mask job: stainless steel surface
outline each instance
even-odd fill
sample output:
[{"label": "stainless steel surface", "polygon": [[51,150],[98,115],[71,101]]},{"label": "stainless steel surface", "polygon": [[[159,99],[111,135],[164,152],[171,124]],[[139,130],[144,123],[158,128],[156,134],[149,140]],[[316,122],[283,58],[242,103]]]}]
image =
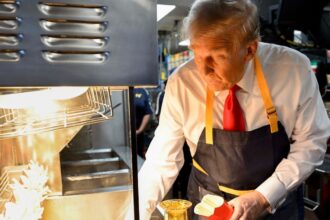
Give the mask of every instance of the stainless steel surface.
[{"label": "stainless steel surface", "polygon": [[[123,110],[127,104],[123,103],[125,91],[113,91],[115,105],[119,107],[113,110],[119,116],[114,118],[114,123],[106,122],[108,130],[104,133],[94,137],[92,132],[98,130],[93,128],[101,125],[94,125],[78,126],[59,129],[59,128],[49,131],[0,139],[0,169],[11,165],[26,164],[32,159],[37,161],[48,169],[49,180],[48,185],[52,191],[48,198],[44,203],[45,212],[42,219],[92,219],[89,208],[94,209],[98,219],[122,219],[128,206],[128,202],[132,199],[132,180],[130,152],[130,147],[124,146],[119,148],[126,149],[124,154],[119,154],[113,149],[108,146],[116,139],[121,144],[126,143],[126,139],[124,130],[127,126],[128,121],[127,116]],[[6,188],[0,192],[0,205],[6,203],[11,197],[11,191]],[[108,145],[96,147],[95,139],[101,140]],[[107,133],[112,129],[118,131],[122,136]],[[39,91],[38,89],[24,89],[19,91],[32,92]],[[1,188],[8,182],[8,178],[2,178]],[[71,102],[67,102],[65,106],[70,110],[70,107],[75,105]],[[12,94],[7,90],[3,89],[3,94]],[[99,206],[100,202],[110,207]],[[103,135],[107,136],[107,139],[102,138],[98,139]],[[28,120],[28,118],[22,118],[22,122]],[[4,105],[4,102],[0,100],[0,105]],[[121,158],[125,156],[125,161]]]},{"label": "stainless steel surface", "polygon": [[[115,108],[113,121],[108,121],[102,124],[97,124],[62,128],[58,127],[53,128],[49,131],[41,131],[34,133],[27,132],[20,136],[0,138],[0,169],[11,165],[26,164],[32,159],[47,167],[49,179],[48,184],[52,192],[43,204],[44,208],[43,220],[64,219],[107,219],[122,220],[132,198],[132,168],[131,149],[127,145],[128,116],[126,111],[127,105],[124,90],[112,91]],[[13,105],[12,101],[6,104],[4,97],[14,91],[9,88],[0,90],[0,106]],[[6,188],[0,192],[0,206],[11,199],[11,191]],[[67,112],[73,111],[75,100],[74,95],[70,101],[63,102]],[[17,92],[40,92],[48,89],[18,89]],[[31,124],[28,117],[21,117],[18,122],[23,123],[28,121],[31,129]],[[7,183],[8,179],[2,178],[1,186],[6,186],[3,182]],[[0,114],[8,113],[9,109],[1,109]],[[110,148],[111,144],[120,144],[120,147]],[[0,118],[0,122],[7,125],[6,120]],[[98,103],[103,103],[102,98],[97,97]],[[45,120],[45,122],[53,125],[54,121]],[[18,127],[11,127],[13,133]],[[79,102],[85,98],[79,97]],[[115,149],[121,149],[120,154]],[[76,120],[82,119],[78,115]],[[42,118],[41,114],[36,116]],[[35,107],[33,103],[28,103]],[[105,145],[96,145],[101,143]],[[8,117],[13,119],[16,117]],[[0,207],[0,211],[4,209]]]},{"label": "stainless steel surface", "polygon": [[20,21],[20,19],[18,18],[4,18],[0,19],[0,30],[16,30],[18,28]]},{"label": "stainless steel surface", "polygon": [[[55,0],[42,1],[32,0],[22,0],[14,13],[6,9],[0,12],[0,30],[12,36],[25,36],[12,43],[11,37],[6,43],[0,45],[0,52],[20,52],[21,58],[14,63],[7,59],[0,59],[1,65],[0,75],[3,79],[0,83],[2,87],[38,86],[43,88],[51,86],[69,85],[74,86],[109,85],[114,86],[131,85],[145,85],[158,84],[157,70],[156,9],[154,0],[131,0],[125,1],[91,0],[68,0],[64,3],[59,3]],[[79,152],[72,152],[82,158],[78,161],[65,160],[61,168],[59,152],[63,153],[62,147],[68,146],[83,125],[107,120],[112,113],[111,105],[103,101],[108,97],[99,97],[92,94],[79,96],[78,100],[95,98],[96,102],[88,102],[75,109],[75,96],[70,97],[71,101],[61,97],[56,100],[63,111],[56,115],[49,116],[49,102],[34,96],[19,101],[13,98],[8,102],[1,98],[4,94],[0,96],[0,125],[1,129],[0,150],[1,166],[25,164],[32,158],[48,168],[49,180],[48,184],[52,191],[45,204],[44,219],[117,219],[122,219],[132,197],[132,169],[119,156],[108,150],[98,150]],[[121,134],[120,141],[129,142],[127,136],[136,133],[127,130],[127,114],[119,127],[112,128]],[[44,43],[40,39],[45,36],[49,37],[60,36],[56,39],[48,39]],[[85,114],[80,115],[78,111],[89,107]],[[48,53],[49,62],[42,57],[44,52]],[[0,3],[7,2],[18,5],[18,1],[1,1]],[[115,58],[107,59],[110,52]],[[78,38],[78,41],[71,42],[73,38]],[[132,68],[132,63],[139,64]],[[33,110],[26,110],[30,106]],[[43,105],[44,108],[35,108]],[[18,103],[16,107],[10,106]],[[88,155],[85,159],[83,154]]]},{"label": "stainless steel surface", "polygon": [[118,158],[116,153],[110,148],[94,148],[96,149],[91,149],[79,151],[73,151],[72,154],[62,154],[61,156],[62,162],[63,160],[62,164],[68,164],[72,165],[76,164],[78,165],[85,164],[85,161],[91,161],[95,160],[95,162],[101,162],[105,160],[111,159]]},{"label": "stainless steel surface", "polygon": [[54,63],[75,63],[73,62],[82,63],[103,63],[107,60],[109,56],[109,52],[90,52],[86,53],[76,52],[62,52],[44,51],[42,54],[45,59],[49,62]]},{"label": "stainless steel surface", "polygon": [[131,188],[131,173],[127,166],[120,158],[117,153],[110,148],[106,147],[96,149],[80,150],[78,145],[74,149],[66,148],[61,152],[61,164],[63,187],[63,191],[65,195],[89,193],[103,191],[111,191],[113,187],[119,187],[123,186],[127,188]]},{"label": "stainless steel surface", "polygon": [[0,46],[17,46],[22,39],[24,37],[20,34],[0,34]]},{"label": "stainless steel surface", "polygon": [[[25,52],[24,56],[17,57],[18,54],[8,54],[16,56],[13,60],[7,57],[0,59],[0,75],[1,79],[0,86],[13,86],[17,87],[24,86],[57,86],[61,85],[76,86],[117,86],[158,85],[157,39],[156,0],[130,0],[120,1],[98,0],[68,0],[64,1],[50,0],[45,1],[33,0],[20,0],[15,12],[11,13],[0,12],[0,33],[5,34],[20,35],[25,37],[15,42],[15,46],[0,43],[0,51],[12,50]],[[15,6],[17,1],[9,1]]]},{"label": "stainless steel surface", "polygon": [[21,164],[27,164],[31,160],[37,161],[44,166],[48,168],[48,175],[49,177],[48,184],[51,190],[50,195],[62,195],[62,178],[61,174],[59,153],[77,133],[81,128],[81,126],[59,129],[47,132],[42,132],[32,135],[27,135],[18,137],[12,139],[16,139],[17,143],[18,152],[23,156]]},{"label": "stainless steel surface", "polygon": [[83,37],[79,36],[71,37],[63,36],[57,35],[59,36],[42,36],[41,39],[43,43],[47,46],[51,48],[62,48],[60,47],[67,48],[83,48],[100,49],[104,47],[105,47],[108,42],[109,38],[107,37]]},{"label": "stainless steel surface", "polygon": [[[127,146],[123,148],[126,148],[125,156],[121,156],[121,158],[125,157],[129,158],[127,164],[131,163],[130,152],[131,148],[126,147],[131,145],[129,145],[129,132],[128,127],[129,121],[127,109],[128,109],[127,104],[126,94],[123,90],[115,91],[113,87],[111,88],[112,94],[112,100],[113,106],[119,106],[113,109],[113,113],[114,117],[110,121],[106,121],[102,123],[92,125],[92,134],[93,132],[92,141],[95,146],[109,146],[109,143],[113,149],[117,146]],[[118,152],[116,148],[116,152]]]},{"label": "stainless steel surface", "polygon": [[41,12],[49,16],[55,16],[59,15],[64,16],[75,16],[79,17],[83,14],[86,17],[98,18],[99,19],[105,16],[105,15],[107,11],[107,7],[105,6],[97,6],[89,5],[91,6],[81,5],[76,5],[61,3],[39,3],[38,5]]},{"label": "stainless steel surface", "polygon": [[0,176],[0,210],[3,210],[6,202],[12,201],[13,197],[13,193],[11,189],[10,184],[12,183],[13,179],[19,179],[20,176],[27,167],[28,166],[6,166],[1,169]]},{"label": "stainless steel surface", "polygon": [[84,125],[99,122],[112,118],[112,113],[111,92],[109,87],[61,87],[59,88],[39,88],[39,90],[22,92],[17,92],[15,88],[11,89],[7,88],[0,88],[0,93],[3,89],[6,93],[10,91],[13,93],[0,95],[0,139],[22,135],[42,132],[60,128]]},{"label": "stainless steel surface", "polygon": [[47,20],[40,20],[40,23],[41,27],[50,32],[62,32],[69,31],[73,33],[85,33],[102,34],[107,28],[108,24],[109,23],[105,21],[103,22],[83,21],[66,20],[58,19],[51,19]]},{"label": "stainless steel surface", "polygon": [[304,198],[304,207],[306,210],[314,212],[320,205],[319,200],[318,201],[314,201],[308,198]]},{"label": "stainless steel surface", "polygon": [[86,160],[82,160],[75,162],[62,162],[62,167],[69,173],[75,173],[76,175],[89,173],[100,172],[118,170],[128,167],[127,166],[119,157],[112,157],[114,158],[94,159]]},{"label": "stainless steel surface", "polygon": [[20,61],[21,57],[26,53],[22,50],[0,50],[0,62],[3,61],[12,62],[16,62]]},{"label": "stainless steel surface", "polygon": [[48,168],[48,174],[49,178],[48,183],[49,187],[52,191],[50,195],[62,195],[62,182],[60,166],[59,153],[62,149],[76,134],[81,128],[80,125],[76,127],[66,128],[35,134],[21,136],[3,139],[0,139],[0,171],[6,167],[11,166],[18,166],[22,164],[28,164],[30,160],[38,161],[39,163]]},{"label": "stainless steel surface", "polygon": [[110,191],[98,193],[73,195],[57,197],[51,197],[47,199],[44,203],[44,212],[42,220],[90,220],[94,219],[99,220],[123,220],[128,207],[132,197],[132,190],[130,189],[126,190]]},{"label": "stainless steel surface", "polygon": [[[85,173],[79,176],[75,174],[71,176],[66,176],[64,179],[64,181],[75,181],[94,180],[99,179],[103,180],[105,178],[110,177],[114,177],[118,176],[122,174],[129,174],[129,170],[127,169],[119,169],[121,170],[105,171],[99,172]],[[101,187],[96,184],[95,184],[91,186],[93,187],[88,187],[84,186],[87,188],[97,188]],[[123,181],[120,183],[117,184],[119,185],[123,185],[121,184],[126,183],[129,181]],[[118,185],[116,184],[112,184],[112,183],[109,185]],[[116,178],[114,178],[114,181],[117,181]],[[102,184],[103,187],[106,184]]]},{"label": "stainless steel surface", "polygon": [[0,13],[8,14],[12,14],[15,13],[18,7],[18,5],[17,1],[8,1],[0,3]]},{"label": "stainless steel surface", "polygon": [[122,170],[109,171],[86,173],[83,175],[79,175],[65,176],[63,179],[63,185],[65,189],[65,195],[72,194],[72,190],[76,194],[83,192],[85,193],[91,190],[94,192],[99,189],[102,190],[102,188],[111,188],[109,187],[128,185],[129,181],[129,177],[130,173],[128,169],[120,169]]}]

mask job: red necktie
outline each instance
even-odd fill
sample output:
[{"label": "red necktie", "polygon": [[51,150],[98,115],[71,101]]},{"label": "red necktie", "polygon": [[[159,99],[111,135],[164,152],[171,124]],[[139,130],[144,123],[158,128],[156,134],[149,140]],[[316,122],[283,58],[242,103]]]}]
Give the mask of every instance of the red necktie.
[{"label": "red necktie", "polygon": [[229,93],[225,101],[223,116],[223,126],[224,130],[235,131],[245,131],[245,123],[243,113],[239,103],[236,97],[235,92],[239,89],[241,89],[236,85],[229,89]]}]

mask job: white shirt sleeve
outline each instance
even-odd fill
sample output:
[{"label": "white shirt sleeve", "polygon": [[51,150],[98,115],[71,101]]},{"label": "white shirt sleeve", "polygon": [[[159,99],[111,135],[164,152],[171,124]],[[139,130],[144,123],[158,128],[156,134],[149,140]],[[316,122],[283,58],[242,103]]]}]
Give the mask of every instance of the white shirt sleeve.
[{"label": "white shirt sleeve", "polygon": [[328,116],[325,110],[323,102],[320,95],[317,82],[314,74],[308,73],[302,77],[306,77],[303,81],[302,90],[300,94],[298,110],[293,131],[291,137],[293,143],[291,144],[289,153],[287,158],[282,160],[271,177],[261,184],[256,190],[263,194],[269,202],[273,211],[284,201],[287,194],[301,184],[314,170],[317,166],[321,165],[326,151],[327,145],[326,143],[330,133],[330,124]]},{"label": "white shirt sleeve", "polygon": [[180,102],[179,84],[173,80],[169,80],[166,89],[162,110],[160,117],[160,122],[155,132],[155,136],[150,145],[146,154],[146,159],[139,173],[139,195],[140,219],[149,219],[151,214],[155,209],[157,205],[163,198],[169,190],[176,178],[180,169],[183,167],[184,159],[182,148],[185,139],[183,133],[183,115],[182,104]]}]

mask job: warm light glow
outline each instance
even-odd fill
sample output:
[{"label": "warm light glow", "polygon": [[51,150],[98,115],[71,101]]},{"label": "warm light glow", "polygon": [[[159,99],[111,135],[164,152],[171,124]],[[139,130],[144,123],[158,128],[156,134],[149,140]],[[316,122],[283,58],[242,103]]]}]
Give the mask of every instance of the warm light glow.
[{"label": "warm light glow", "polygon": [[49,165],[53,163],[54,159],[54,153],[51,151],[47,151],[43,152],[42,156],[42,160],[40,160],[44,163],[46,163],[47,161],[48,165]]},{"label": "warm light glow", "polygon": [[49,100],[45,100],[44,104],[43,105],[37,104],[31,109],[31,113],[32,117],[35,117],[37,114],[40,119],[45,119],[49,118],[50,114],[53,114],[61,110],[61,106],[56,103],[53,101]]},{"label": "warm light glow", "polygon": [[185,39],[185,40],[179,42],[179,46],[189,46],[190,44],[190,40],[189,39]]},{"label": "warm light glow", "polygon": [[81,95],[87,91],[88,87],[50,87],[48,91],[49,98],[55,100],[64,100],[73,98]]},{"label": "warm light glow", "polygon": [[5,203],[5,209],[3,213],[0,213],[0,220],[36,220],[41,219],[43,211],[42,203],[50,191],[47,185],[48,177],[47,172],[49,171],[43,167],[36,162],[32,161],[28,164],[28,169],[24,171],[24,174],[20,176],[20,180],[12,179],[13,183],[10,185],[13,192],[14,197],[14,201],[10,201]]},{"label": "warm light glow", "polygon": [[161,20],[164,17],[168,14],[173,10],[174,10],[176,6],[174,5],[169,5],[157,4],[157,21]]},{"label": "warm light glow", "polygon": [[46,101],[48,105],[50,101],[70,99],[79,96],[87,91],[88,87],[50,87],[50,88],[29,92],[16,93],[10,94],[0,95],[0,108],[11,109],[16,109],[33,107],[40,106],[46,107]]}]

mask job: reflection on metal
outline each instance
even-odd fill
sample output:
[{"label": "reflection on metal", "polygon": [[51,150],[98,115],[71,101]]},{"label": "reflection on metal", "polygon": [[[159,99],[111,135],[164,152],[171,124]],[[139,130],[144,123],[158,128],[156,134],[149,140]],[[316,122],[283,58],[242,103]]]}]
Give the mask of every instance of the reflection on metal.
[{"label": "reflection on metal", "polygon": [[104,63],[108,58],[110,53],[101,51],[102,52],[87,52],[75,51],[71,52],[57,51],[43,51],[42,54],[43,58],[49,62],[54,63]]},{"label": "reflection on metal", "polygon": [[[35,91],[17,94],[0,95],[0,138],[5,138],[48,131],[65,127],[70,127],[94,123],[106,120],[112,118],[112,112],[111,93],[109,87],[89,87],[88,89],[80,88],[75,88],[78,93],[73,93],[74,95],[69,94],[70,89],[64,88],[61,90],[49,90],[40,88],[40,91]],[[0,88],[0,94],[2,89],[7,93],[9,89]],[[11,90],[15,93],[15,87]],[[69,100],[65,98],[70,97]]]},{"label": "reflection on metal", "polygon": [[[51,191],[48,198],[43,203],[44,209],[43,220],[73,219],[71,220],[108,219],[119,220],[123,219],[132,198],[132,181],[131,160],[123,160],[123,155],[114,148],[110,148],[110,143],[102,147],[94,148],[94,137],[91,132],[92,123],[103,121],[111,117],[114,108],[111,102],[110,87],[75,87],[75,91],[69,88],[0,88],[0,212],[3,210],[3,205],[12,198],[12,190],[7,187],[9,181],[13,178],[8,175],[9,166],[16,169],[32,160],[36,161],[48,169],[48,185]],[[128,152],[130,147],[124,147]],[[71,151],[69,155],[65,153]]]},{"label": "reflection on metal", "polygon": [[42,42],[47,46],[53,48],[82,48],[97,49],[101,49],[107,45],[109,38],[107,37],[91,37],[73,36],[69,36],[53,35],[47,36],[45,35],[41,37]]},{"label": "reflection on metal", "polygon": [[13,179],[19,179],[20,176],[27,167],[28,166],[6,166],[1,169],[0,182],[0,214],[5,207],[5,203],[13,200],[13,193],[9,185],[10,184],[11,184]]},{"label": "reflection on metal", "polygon": [[66,31],[70,32],[83,33],[90,33],[101,34],[106,30],[108,26],[108,22],[106,21],[77,21],[73,20],[55,19],[42,19],[41,21],[40,19],[40,24],[43,29],[47,31],[54,32],[61,32]]},{"label": "reflection on metal", "polygon": [[109,192],[65,196],[56,197],[58,196],[48,198],[44,203],[44,209],[43,220],[89,220],[93,219],[116,220],[123,220],[126,213],[130,203],[132,196],[132,189],[128,190],[122,191],[121,190]]},{"label": "reflection on metal", "polygon": [[18,27],[21,21],[21,19],[19,18],[1,18],[0,21],[0,30],[16,30]]},{"label": "reflection on metal", "polygon": [[14,14],[17,10],[20,3],[19,1],[9,0],[5,1],[0,2],[0,13],[9,14]]},{"label": "reflection on metal", "polygon": [[[78,132],[81,128],[81,126],[77,126],[68,128],[58,129],[46,132],[42,132],[35,134],[26,135],[13,138],[3,139],[0,140],[0,153],[2,153],[3,149],[14,148],[16,157],[13,157],[12,160],[6,159],[0,162],[2,168],[7,164],[14,165],[23,164],[27,164],[31,160],[37,161],[39,163],[48,168],[48,177],[49,175],[48,185],[52,191],[51,195],[62,195],[62,181],[60,165],[60,160],[59,153]],[[9,155],[7,153],[7,158]],[[17,161],[12,161],[15,159]]]},{"label": "reflection on metal", "polygon": [[9,62],[16,62],[20,61],[21,57],[25,54],[25,51],[23,50],[0,50],[0,62],[4,61]]},{"label": "reflection on metal", "polygon": [[0,46],[17,46],[19,43],[23,38],[23,34],[0,34]]},{"label": "reflection on metal", "polygon": [[86,5],[71,4],[61,3],[39,3],[38,6],[39,10],[44,14],[48,16],[53,16],[55,15],[79,17],[82,15],[85,17],[97,18],[99,19],[106,15],[107,10],[107,6]]},{"label": "reflection on metal", "polygon": [[[71,148],[66,148],[60,153],[63,188],[64,195],[91,193],[117,190],[123,190],[131,188],[131,174],[128,167],[114,150],[108,147],[84,149],[78,146],[75,146]],[[75,136],[79,138],[79,135]]]}]

